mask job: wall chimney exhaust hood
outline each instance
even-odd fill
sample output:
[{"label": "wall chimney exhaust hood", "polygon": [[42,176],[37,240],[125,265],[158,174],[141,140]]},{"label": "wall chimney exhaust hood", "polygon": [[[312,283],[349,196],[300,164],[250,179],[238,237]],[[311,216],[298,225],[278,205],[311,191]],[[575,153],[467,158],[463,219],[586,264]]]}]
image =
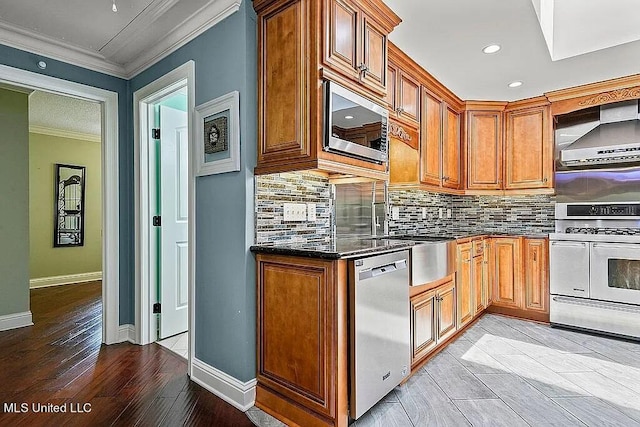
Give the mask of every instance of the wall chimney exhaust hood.
[{"label": "wall chimney exhaust hood", "polygon": [[640,124],[637,101],[632,101],[600,106],[600,124],[560,152],[560,161],[567,166],[586,166],[600,164],[623,163],[635,163],[640,162]]}]

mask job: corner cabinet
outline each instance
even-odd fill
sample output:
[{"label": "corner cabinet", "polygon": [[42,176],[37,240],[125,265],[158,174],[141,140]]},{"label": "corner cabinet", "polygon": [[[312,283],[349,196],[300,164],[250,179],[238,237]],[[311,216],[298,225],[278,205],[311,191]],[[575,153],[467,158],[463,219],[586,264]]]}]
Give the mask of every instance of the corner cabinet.
[{"label": "corner cabinet", "polygon": [[258,90],[258,158],[255,174],[261,174],[299,170],[317,170],[337,175],[349,175],[384,180],[388,179],[387,166],[323,151],[323,79],[332,80],[381,105],[386,91],[387,69],[387,36],[401,20],[380,0],[254,0],[253,4],[258,16],[258,61],[259,67]]},{"label": "corner cabinet", "polygon": [[512,103],[505,112],[505,181],[505,190],[520,189],[553,188],[553,147],[552,128],[549,103],[545,98],[537,101],[539,105],[528,106],[533,102],[528,100],[523,108],[524,102]]},{"label": "corner cabinet", "polygon": [[348,426],[347,402],[348,348],[347,313],[347,269],[345,260],[324,260],[301,257],[260,254],[256,255],[258,279],[257,294],[257,377],[256,406],[280,418],[298,425]]}]

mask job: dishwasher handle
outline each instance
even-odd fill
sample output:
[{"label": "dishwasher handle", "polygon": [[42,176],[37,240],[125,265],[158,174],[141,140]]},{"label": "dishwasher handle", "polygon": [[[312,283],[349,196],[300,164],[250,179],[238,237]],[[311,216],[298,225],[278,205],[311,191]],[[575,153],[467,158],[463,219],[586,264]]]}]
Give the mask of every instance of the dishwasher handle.
[{"label": "dishwasher handle", "polygon": [[392,263],[360,271],[358,274],[358,280],[361,281],[382,276],[383,275],[392,273],[399,270],[407,269],[407,260],[403,259]]}]

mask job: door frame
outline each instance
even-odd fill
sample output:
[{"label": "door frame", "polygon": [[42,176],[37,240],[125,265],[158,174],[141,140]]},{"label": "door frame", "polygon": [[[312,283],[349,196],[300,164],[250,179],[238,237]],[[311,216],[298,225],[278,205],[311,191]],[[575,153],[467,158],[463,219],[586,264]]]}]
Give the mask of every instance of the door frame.
[{"label": "door frame", "polygon": [[0,65],[0,83],[32,90],[39,90],[101,103],[101,128],[102,204],[103,208],[102,227],[103,232],[102,245],[102,343],[111,344],[128,340],[126,326],[121,334],[119,320],[119,187],[118,148],[119,141],[118,130],[118,93],[21,69]]},{"label": "door frame", "polygon": [[193,320],[194,316],[193,300],[195,277],[195,178],[193,172],[193,140],[194,130],[193,115],[195,108],[195,62],[191,60],[133,93],[134,106],[135,188],[135,226],[136,302],[135,306],[136,316],[136,342],[141,345],[146,345],[155,341],[155,328],[152,306],[155,295],[155,271],[154,267],[157,253],[153,249],[157,241],[152,231],[150,205],[153,197],[155,184],[149,180],[149,141],[147,113],[150,104],[156,103],[170,93],[186,85],[187,91],[188,161],[188,236],[189,240],[188,261],[188,309],[189,323],[188,327],[189,345],[189,367],[193,356],[194,344],[192,338],[194,324]]}]

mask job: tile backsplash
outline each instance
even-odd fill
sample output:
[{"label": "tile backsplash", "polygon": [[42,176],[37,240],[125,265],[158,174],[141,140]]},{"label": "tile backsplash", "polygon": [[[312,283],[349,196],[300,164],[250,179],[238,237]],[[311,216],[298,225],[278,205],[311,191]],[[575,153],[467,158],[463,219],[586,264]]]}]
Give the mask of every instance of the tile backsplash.
[{"label": "tile backsplash", "polygon": [[[331,185],[326,177],[317,174],[296,172],[255,176],[255,183],[256,205],[255,226],[256,234],[255,239],[257,244],[305,242],[325,242],[331,240],[333,209],[331,197]],[[316,203],[316,220],[312,222],[296,222],[284,221],[284,203]]]},{"label": "tile backsplash", "polygon": [[[555,197],[547,195],[507,196],[462,196],[434,193],[421,190],[389,190],[389,204],[399,208],[399,220],[389,220],[389,234],[419,233],[428,234],[461,234],[483,232],[521,234],[546,234],[554,231],[554,211]],[[326,177],[317,174],[296,172],[256,176],[256,236],[256,244],[326,242],[331,240],[335,222],[331,192],[331,185]],[[284,203],[316,203],[316,222],[284,222]],[[440,208],[443,208],[444,218],[439,218]],[[447,209],[451,209],[451,218],[447,218]],[[427,218],[422,220],[423,207]]]}]

